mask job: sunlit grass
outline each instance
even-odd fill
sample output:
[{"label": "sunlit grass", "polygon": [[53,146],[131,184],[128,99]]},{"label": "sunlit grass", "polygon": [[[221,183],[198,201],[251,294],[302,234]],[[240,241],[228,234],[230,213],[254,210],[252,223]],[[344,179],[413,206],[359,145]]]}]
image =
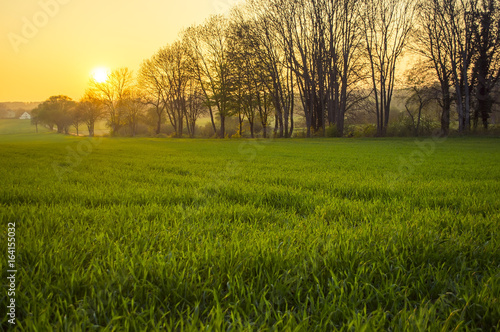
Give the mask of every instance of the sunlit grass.
[{"label": "sunlit grass", "polygon": [[[106,124],[106,120],[99,120],[95,123],[94,127],[94,131],[95,135],[100,136],[109,134],[109,129],[107,125]],[[78,129],[78,134],[81,136],[87,136],[89,132],[87,127],[85,123],[80,123]],[[69,131],[70,134],[76,135],[76,127],[74,126],[70,126]]]},{"label": "sunlit grass", "polygon": [[[36,134],[36,127],[33,125],[31,125],[31,120],[9,119],[0,119],[0,135],[5,135],[20,134],[24,135],[29,134]],[[39,125],[38,128],[39,133],[44,133],[50,130],[41,125]]]},{"label": "sunlit grass", "polygon": [[[27,138],[32,139],[30,136],[36,135],[36,127],[31,124],[31,120],[9,119],[0,119],[0,135],[10,135],[4,138],[7,140],[13,140],[13,135],[17,135],[17,139],[25,139]],[[109,129],[106,125],[106,120],[100,120],[96,122],[94,130],[95,134],[99,136],[109,134]],[[83,123],[79,125],[79,135],[84,136],[88,135],[88,127]],[[46,128],[45,126],[40,124],[38,127],[38,134],[46,133],[50,133],[50,129]],[[69,133],[76,136],[76,128],[73,126],[69,126]]]},{"label": "sunlit grass", "polygon": [[[500,141],[496,139],[451,139],[437,144],[434,152],[397,181],[389,182],[386,172],[398,173],[400,157],[407,158],[417,149],[414,140],[355,140],[351,139],[251,141],[135,139],[94,139],[90,153],[78,153],[84,139],[51,134],[29,139],[0,137],[0,213],[2,221],[2,248],[6,248],[6,223],[16,221],[18,244],[18,327],[23,329],[86,330],[105,327],[109,330],[157,330],[162,328],[180,330],[442,330],[491,330],[500,328],[500,211]],[[1,260],[2,278],[6,278],[6,258]],[[81,159],[69,158],[73,150]]]}]

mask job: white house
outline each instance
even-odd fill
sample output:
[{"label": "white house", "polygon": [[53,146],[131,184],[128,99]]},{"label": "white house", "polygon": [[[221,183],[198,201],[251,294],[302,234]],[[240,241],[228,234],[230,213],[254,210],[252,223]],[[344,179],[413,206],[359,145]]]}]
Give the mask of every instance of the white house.
[{"label": "white house", "polygon": [[19,119],[31,119],[31,115],[27,112],[24,112],[20,117]]}]

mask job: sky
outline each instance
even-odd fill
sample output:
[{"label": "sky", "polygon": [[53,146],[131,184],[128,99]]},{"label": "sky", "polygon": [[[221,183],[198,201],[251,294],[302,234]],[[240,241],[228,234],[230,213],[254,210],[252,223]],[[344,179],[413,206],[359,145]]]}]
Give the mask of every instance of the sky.
[{"label": "sky", "polygon": [[32,102],[43,101],[54,95],[66,95],[76,100],[82,97],[94,68],[105,67],[111,70],[124,67],[137,71],[143,60],[151,57],[160,48],[176,40],[181,30],[195,24],[201,24],[209,15],[225,13],[237,0],[100,0],[2,0],[0,4],[0,102]]}]

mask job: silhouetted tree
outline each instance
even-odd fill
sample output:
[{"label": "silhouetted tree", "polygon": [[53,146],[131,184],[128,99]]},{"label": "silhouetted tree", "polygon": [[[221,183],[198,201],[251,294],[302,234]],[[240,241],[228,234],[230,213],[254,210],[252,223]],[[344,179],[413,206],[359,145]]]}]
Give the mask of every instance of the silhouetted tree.
[{"label": "silhouetted tree", "polygon": [[202,25],[190,27],[183,34],[184,41],[188,48],[188,53],[191,59],[191,69],[193,74],[198,81],[206,99],[206,104],[208,107],[214,132],[217,133],[214,118],[214,109],[219,117],[220,123],[219,138],[225,138],[225,121],[226,117],[231,115],[230,101],[232,85],[232,74],[229,63],[227,38],[228,28],[228,20],[224,17],[219,15],[217,16],[212,16]]},{"label": "silhouetted tree", "polygon": [[31,111],[31,124],[36,126],[36,133],[38,133],[38,124],[40,124],[40,116],[39,114],[41,110],[39,104],[39,106]]},{"label": "silhouetted tree", "polygon": [[95,124],[98,120],[102,118],[104,111],[104,105],[102,101],[98,99],[91,93],[86,93],[80,101],[76,107],[77,113],[78,111],[83,121],[86,125],[88,129],[89,137],[93,137],[95,134]]},{"label": "silhouetted tree", "polygon": [[98,83],[95,79],[91,79],[89,85],[87,92],[94,99],[99,99],[103,104],[108,117],[107,117],[111,135],[116,135],[117,131],[123,124],[123,110],[119,107],[123,105],[124,99],[129,95],[134,83],[133,73],[127,68],[121,68],[112,71],[105,82]]},{"label": "silhouetted tree", "polygon": [[165,85],[164,78],[158,65],[157,53],[152,58],[143,62],[139,74],[139,84],[143,92],[144,97],[147,104],[151,105],[156,117],[156,134],[160,134],[161,130],[161,126],[164,120],[163,116],[164,116],[166,107],[165,102],[166,98],[164,88]]},{"label": "silhouetted tree", "polygon": [[430,69],[418,65],[410,69],[406,78],[408,95],[405,101],[404,107],[412,122],[413,132],[413,136],[419,136],[423,111],[433,103],[436,99],[436,91],[432,85],[428,78]]},{"label": "silhouetted tree", "polygon": [[405,1],[393,0],[364,0],[362,9],[365,14],[362,21],[365,34],[365,43],[368,61],[371,71],[371,78],[375,101],[377,121],[377,134],[381,136],[385,135],[386,128],[388,124],[391,104],[395,85],[397,63],[401,56],[408,40],[408,36],[412,28],[415,6],[412,0]]},{"label": "silhouetted tree", "polygon": [[488,120],[492,111],[492,107],[494,102],[493,90],[499,81],[500,77],[500,4],[498,0],[481,0],[477,9],[478,24],[475,32],[476,57],[473,70],[474,79],[477,83],[476,92],[476,106],[473,119],[474,126],[476,128],[481,117],[483,128],[488,129]]},{"label": "silhouetted tree", "polygon": [[423,2],[420,8],[418,16],[418,27],[413,34],[415,42],[413,48],[416,52],[421,55],[430,63],[440,84],[441,96],[440,100],[441,112],[440,122],[442,135],[448,135],[450,126],[450,112],[453,99],[452,92],[452,71],[450,49],[447,45],[445,36],[448,32],[446,24],[443,24],[441,4],[438,0],[428,0]]},{"label": "silhouetted tree", "polygon": [[62,95],[52,96],[44,102],[40,104],[37,111],[40,122],[45,124],[51,129],[56,125],[58,133],[62,133],[69,134],[69,127],[73,121],[73,116],[72,112],[76,104],[70,97]]}]

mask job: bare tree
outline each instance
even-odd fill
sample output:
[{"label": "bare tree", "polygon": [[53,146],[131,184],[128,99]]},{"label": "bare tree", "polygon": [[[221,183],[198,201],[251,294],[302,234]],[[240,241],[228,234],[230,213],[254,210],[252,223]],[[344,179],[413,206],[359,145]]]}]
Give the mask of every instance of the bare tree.
[{"label": "bare tree", "polygon": [[184,32],[184,41],[187,43],[192,62],[192,71],[194,75],[199,82],[206,99],[213,127],[215,134],[217,132],[214,120],[214,109],[219,117],[220,123],[219,138],[225,138],[225,121],[226,117],[231,115],[230,100],[232,84],[231,80],[232,76],[229,63],[227,37],[228,25],[228,21],[224,16],[218,16],[212,16],[202,25],[191,27]]},{"label": "bare tree", "polygon": [[422,116],[425,109],[429,107],[437,99],[436,94],[436,90],[433,85],[431,80],[429,79],[431,68],[426,68],[424,63],[413,67],[409,70],[406,79],[407,89],[408,95],[405,101],[404,107],[412,122],[413,132],[414,136],[419,136],[421,129]]},{"label": "bare tree", "polygon": [[367,56],[371,72],[371,79],[374,93],[377,121],[377,134],[381,136],[385,135],[386,130],[389,120],[390,108],[395,84],[397,63],[403,53],[410,32],[412,28],[412,22],[414,14],[415,5],[412,0],[405,1],[391,0],[363,0],[363,11],[366,13],[363,19],[365,35],[365,43]]},{"label": "bare tree", "polygon": [[[231,65],[235,74],[233,78],[234,103],[239,117],[240,128],[239,129],[240,135],[242,132],[242,124],[245,116],[247,120],[250,128],[250,135],[253,139],[255,136],[254,128],[257,117],[258,110],[263,111],[260,96],[264,91],[272,90],[271,83],[272,78],[267,70],[268,68],[264,61],[268,59],[264,54],[256,35],[257,31],[254,26],[254,22],[244,17],[241,12],[233,12],[233,20],[229,34],[229,51],[231,59]],[[267,127],[267,121],[264,121],[264,127]]]},{"label": "bare tree", "polygon": [[500,4],[498,0],[481,0],[477,9],[479,23],[475,32],[476,48],[477,56],[473,67],[474,78],[477,82],[476,95],[476,108],[473,119],[474,127],[477,127],[480,116],[484,128],[488,129],[488,121],[494,102],[493,90],[500,80]]},{"label": "bare tree", "polygon": [[[287,48],[287,55],[290,59],[290,66],[294,73],[299,90],[306,120],[307,136],[310,137],[312,126],[316,131],[322,124],[322,117],[314,117],[315,113],[315,106],[317,101],[316,90],[318,81],[315,79],[318,67],[313,50],[317,45],[315,37],[315,24],[310,25],[308,22],[314,22],[314,13],[309,3],[289,2],[286,7],[282,4],[277,3],[278,6],[283,6],[281,13],[285,19],[284,30],[282,30],[282,36]],[[320,122],[313,121],[318,119]]]},{"label": "bare tree", "polygon": [[111,135],[115,135],[122,124],[123,126],[122,111],[120,107],[123,103],[124,99],[129,95],[134,83],[133,73],[127,68],[121,68],[112,71],[105,82],[100,83],[93,79],[90,80],[88,92],[93,98],[101,100],[108,115],[108,124],[111,130]]},{"label": "bare tree", "polygon": [[77,107],[74,107],[71,112],[71,123],[74,127],[76,130],[76,135],[79,136],[79,125],[84,121],[82,116],[80,112],[78,111]]},{"label": "bare tree", "polygon": [[443,24],[441,3],[435,0],[428,0],[423,2],[419,9],[418,24],[413,35],[414,44],[411,46],[414,52],[424,57],[433,69],[440,84],[441,96],[440,100],[441,112],[441,135],[448,135],[450,127],[450,112],[453,98],[451,90],[452,86],[452,71],[450,50],[446,43],[446,37],[448,32],[446,24]]},{"label": "bare tree", "polygon": [[295,86],[292,64],[292,59],[289,55],[291,48],[289,43],[290,39],[286,38],[288,30],[283,28],[288,16],[289,10],[287,1],[271,1],[251,0],[242,11],[240,20],[245,26],[243,38],[247,44],[246,49],[251,49],[254,57],[258,60],[255,81],[256,101],[260,121],[263,127],[264,138],[266,137],[269,124],[268,118],[270,109],[269,100],[274,108],[275,118],[275,135],[282,137],[291,137],[294,129],[294,121],[293,117]]},{"label": "bare tree", "polygon": [[187,85],[190,78],[190,74],[188,65],[189,57],[185,46],[182,42],[178,41],[160,50],[157,55],[156,60],[157,65],[161,72],[162,78],[160,82],[163,90],[162,96],[166,111],[167,116],[170,122],[175,129],[176,137],[182,137],[184,125],[184,120],[186,112]]},{"label": "bare tree", "polygon": [[[336,15],[329,14],[329,18],[332,17],[334,22],[338,22],[339,26],[334,28],[329,27],[331,40],[329,49],[331,62],[340,76],[340,93],[336,93],[336,89],[329,89],[333,92],[329,99],[335,100],[339,100],[338,111],[336,115],[337,136],[343,136],[344,132],[344,119],[349,109],[364,99],[366,95],[360,94],[358,82],[364,80],[363,66],[361,54],[362,41],[363,37],[361,26],[362,17],[360,12],[361,2],[356,0],[341,0]],[[337,48],[334,43],[336,34],[335,31],[340,32]],[[330,85],[334,87],[334,80],[330,77]],[[330,6],[333,7],[334,0],[330,0]],[[335,56],[338,51],[339,56]],[[339,96],[334,98],[337,94]]]},{"label": "bare tree", "polygon": [[[276,43],[281,49],[285,59],[282,63],[292,70],[294,79],[301,98],[307,129],[307,135],[311,136],[311,128],[315,131],[322,130],[326,135],[326,124],[332,125],[336,124],[338,133],[343,135],[345,113],[349,108],[352,92],[361,76],[361,62],[360,52],[362,37],[361,31],[360,2],[351,0],[334,1],[330,0],[310,0],[302,2],[297,2],[286,0],[274,0],[270,2],[269,19],[275,32],[271,35],[277,35]],[[293,93],[290,98],[293,110]],[[293,83],[290,90],[293,92]]]},{"label": "bare tree", "polygon": [[123,120],[123,124],[129,127],[131,137],[134,137],[137,133],[137,127],[140,121],[144,116],[147,104],[145,97],[141,93],[141,91],[137,88],[131,88],[128,92],[124,97],[119,105],[122,110]]},{"label": "bare tree", "polygon": [[470,71],[475,48],[474,31],[476,31],[476,0],[433,0],[434,9],[437,14],[435,19],[443,33],[442,38],[448,55],[451,68],[451,75],[455,92],[455,102],[457,110],[459,127],[459,132],[467,131],[470,127],[471,96],[471,92],[473,85],[470,79]]},{"label": "bare tree", "polygon": [[38,124],[40,124],[41,123],[40,118],[40,110],[41,110],[40,106],[41,104],[34,109],[30,112],[31,116],[31,124],[36,126],[36,133],[38,133]]},{"label": "bare tree", "polygon": [[165,86],[164,77],[161,73],[161,70],[158,66],[158,61],[156,53],[152,58],[144,61],[139,72],[139,84],[143,92],[143,94],[146,103],[152,107],[156,116],[156,127],[155,131],[157,135],[161,133],[161,126],[164,120],[165,109],[166,107],[164,100],[166,99],[165,95],[164,86]]},{"label": "bare tree", "polygon": [[88,129],[88,133],[89,137],[93,137],[95,134],[95,125],[98,120],[102,118],[103,114],[103,103],[98,99],[91,93],[87,92],[77,105],[76,108],[82,118]]},{"label": "bare tree", "polygon": [[203,93],[198,83],[195,79],[191,78],[188,83],[187,88],[187,95],[185,115],[188,133],[190,137],[195,137],[196,122],[200,116],[206,113],[207,109]]}]

